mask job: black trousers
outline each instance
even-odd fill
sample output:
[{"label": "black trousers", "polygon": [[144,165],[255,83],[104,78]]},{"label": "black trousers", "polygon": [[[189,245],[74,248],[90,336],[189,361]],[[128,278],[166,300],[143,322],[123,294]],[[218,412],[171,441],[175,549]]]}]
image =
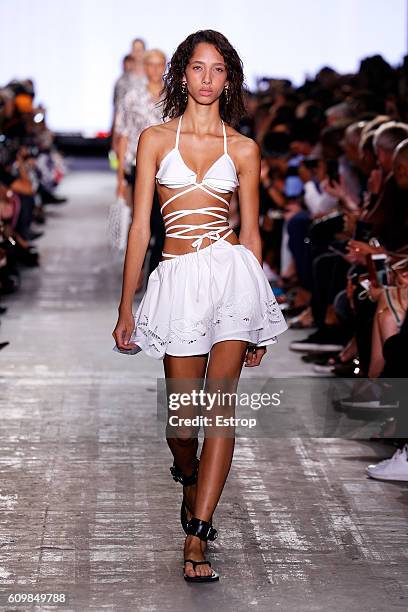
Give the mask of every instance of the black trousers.
[{"label": "black trousers", "polygon": [[361,287],[357,287],[354,292],[355,320],[355,334],[360,362],[360,367],[365,376],[367,376],[371,357],[372,333],[373,335],[374,318],[377,306],[377,302],[372,302],[367,298],[360,300],[357,295],[361,292]]},{"label": "black trousers", "polygon": [[312,304],[312,308],[314,319],[318,328],[324,327],[324,323],[328,307],[334,300],[338,293],[346,288],[347,282],[347,274],[350,264],[341,257],[333,253],[325,253],[318,256],[313,260],[312,269],[313,277]]},{"label": "black trousers", "polygon": [[312,291],[312,262],[310,245],[304,241],[308,237],[311,220],[308,211],[301,211],[290,219],[287,225],[287,230],[289,238],[288,242],[288,246],[295,260],[296,269],[301,287],[309,291]]},{"label": "black trousers", "polygon": [[21,204],[20,210],[17,222],[15,229],[17,232],[23,239],[28,240],[30,235],[29,231],[33,218],[33,214],[35,203],[34,197],[27,195],[19,195],[20,200]]}]

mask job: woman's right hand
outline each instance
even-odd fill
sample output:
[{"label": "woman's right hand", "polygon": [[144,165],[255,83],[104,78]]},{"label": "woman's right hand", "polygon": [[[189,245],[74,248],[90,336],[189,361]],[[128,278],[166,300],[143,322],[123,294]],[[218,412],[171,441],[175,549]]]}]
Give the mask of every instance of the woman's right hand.
[{"label": "woman's right hand", "polygon": [[135,327],[135,323],[133,314],[131,313],[120,313],[119,316],[118,321],[112,335],[114,338],[118,349],[127,350],[138,347],[135,343],[129,343],[129,340]]}]

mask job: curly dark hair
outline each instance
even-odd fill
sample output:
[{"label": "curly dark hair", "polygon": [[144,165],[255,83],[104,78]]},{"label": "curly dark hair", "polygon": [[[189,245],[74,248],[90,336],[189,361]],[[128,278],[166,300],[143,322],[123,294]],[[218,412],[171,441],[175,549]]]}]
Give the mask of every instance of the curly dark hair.
[{"label": "curly dark hair", "polygon": [[182,92],[182,80],[187,65],[194,51],[196,45],[203,42],[212,44],[223,57],[227,67],[227,76],[229,83],[229,102],[223,93],[220,98],[220,115],[225,122],[232,125],[236,125],[246,113],[244,98],[244,83],[243,64],[238,54],[223,34],[213,30],[200,30],[189,35],[177,48],[167,66],[168,70],[163,77],[164,85],[162,92],[164,93],[162,110],[163,120],[180,116],[184,111],[187,105]]}]

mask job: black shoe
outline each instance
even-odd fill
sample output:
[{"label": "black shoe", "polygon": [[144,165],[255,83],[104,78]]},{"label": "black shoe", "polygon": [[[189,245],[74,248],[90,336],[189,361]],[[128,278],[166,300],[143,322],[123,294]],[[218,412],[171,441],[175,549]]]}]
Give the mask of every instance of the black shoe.
[{"label": "black shoe", "polygon": [[326,352],[312,352],[301,356],[301,360],[306,363],[317,364],[321,365],[327,363],[328,359],[332,357],[336,357],[338,354],[338,352],[334,352],[330,353]]},{"label": "black shoe", "polygon": [[11,343],[8,341],[4,341],[6,342],[0,342],[0,350],[4,348]]},{"label": "black shoe", "polygon": [[63,203],[67,201],[67,198],[59,197],[57,196],[52,192],[47,189],[42,185],[40,185],[38,192],[41,197],[42,203],[43,204],[59,204]]},{"label": "black shoe", "polygon": [[28,234],[28,240],[35,240],[39,238],[44,235],[44,232],[39,232],[29,231]]},{"label": "black shoe", "polygon": [[7,307],[0,306],[0,315],[3,314],[5,314],[7,311],[8,310]]},{"label": "black shoe", "polygon": [[27,267],[39,267],[39,254],[36,250],[35,247],[30,245],[28,248],[24,248],[18,245],[17,252],[17,259],[19,263]]},{"label": "black shoe", "polygon": [[60,197],[54,196],[48,200],[45,204],[62,204],[67,202],[67,198],[63,197]]},{"label": "black shoe", "polygon": [[54,194],[50,194],[44,198],[42,202],[44,205],[49,204],[62,204],[66,202],[67,202],[67,198],[55,196]]},{"label": "black shoe", "polygon": [[[198,476],[199,459],[196,456],[194,463],[194,467],[193,472],[190,476],[184,475],[180,468],[173,461],[173,466],[169,468],[172,475],[174,480],[181,483],[183,487],[187,487],[196,484]],[[180,511],[180,518],[181,524],[185,533],[187,534],[187,523],[188,525],[187,511],[189,511],[193,516],[194,512],[188,505],[185,498],[184,491],[183,492],[183,498]]]},{"label": "black shoe", "polygon": [[342,339],[340,331],[338,328],[332,328],[328,327],[323,329],[318,330],[304,339],[299,341],[293,341],[290,345],[290,349],[294,351],[307,352],[339,352],[345,347],[346,340]]},{"label": "black shoe", "polygon": [[39,206],[34,209],[33,216],[33,220],[36,224],[40,224],[43,225],[46,223],[46,219],[45,210],[43,206]]},{"label": "black shoe", "polygon": [[298,316],[308,308],[308,305],[303,305],[299,306],[291,306],[285,309],[285,316],[289,317],[290,318],[294,317],[293,318]]},{"label": "black shoe", "polygon": [[[216,539],[218,534],[209,522],[204,521],[194,517],[187,523],[187,535],[193,535],[200,538],[203,541],[211,540],[212,541]],[[191,577],[184,573],[184,580],[192,582],[214,582],[219,580],[219,574],[213,570],[211,576],[197,576]],[[184,571],[186,563],[191,563],[194,570],[197,565],[208,564],[210,568],[212,564],[208,561],[197,561],[190,559],[184,559]]]},{"label": "black shoe", "polygon": [[3,295],[11,294],[17,291],[20,287],[20,278],[18,273],[13,272],[4,278],[1,279],[0,290],[0,294]]}]

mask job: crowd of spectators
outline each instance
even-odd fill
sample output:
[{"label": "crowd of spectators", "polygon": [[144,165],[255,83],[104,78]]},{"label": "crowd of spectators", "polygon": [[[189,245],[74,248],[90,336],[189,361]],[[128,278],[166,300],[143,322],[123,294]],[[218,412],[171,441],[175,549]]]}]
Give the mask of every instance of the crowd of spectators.
[{"label": "crowd of spectators", "polygon": [[[46,205],[63,203],[66,199],[55,196],[54,190],[61,180],[65,171],[63,160],[54,147],[54,135],[47,127],[45,109],[40,105],[35,105],[35,92],[33,80],[28,79],[23,81],[15,80],[0,88],[0,296],[12,293],[20,288],[22,267],[39,267],[40,254],[33,242],[44,233],[39,228],[46,223]],[[0,315],[4,314],[8,309],[0,304]],[[0,349],[8,345],[9,341],[1,341]]]},{"label": "crowd of spectators", "polygon": [[[387,418],[378,435],[394,441],[399,447],[392,461],[368,469],[372,477],[408,480],[407,409],[403,383],[408,373],[408,322],[407,318],[408,296],[408,56],[398,68],[391,67],[380,55],[363,59],[356,74],[340,74],[328,67],[322,68],[315,77],[296,88],[287,80],[262,79],[258,92],[247,92],[248,117],[240,123],[239,130],[257,141],[262,151],[260,227],[263,241],[264,269],[293,328],[314,330],[308,336],[292,342],[291,350],[300,352],[316,373],[354,379],[351,396],[336,402],[336,409],[349,415],[369,419],[378,414],[387,414]],[[399,393],[390,393],[391,380],[400,380]]]}]

